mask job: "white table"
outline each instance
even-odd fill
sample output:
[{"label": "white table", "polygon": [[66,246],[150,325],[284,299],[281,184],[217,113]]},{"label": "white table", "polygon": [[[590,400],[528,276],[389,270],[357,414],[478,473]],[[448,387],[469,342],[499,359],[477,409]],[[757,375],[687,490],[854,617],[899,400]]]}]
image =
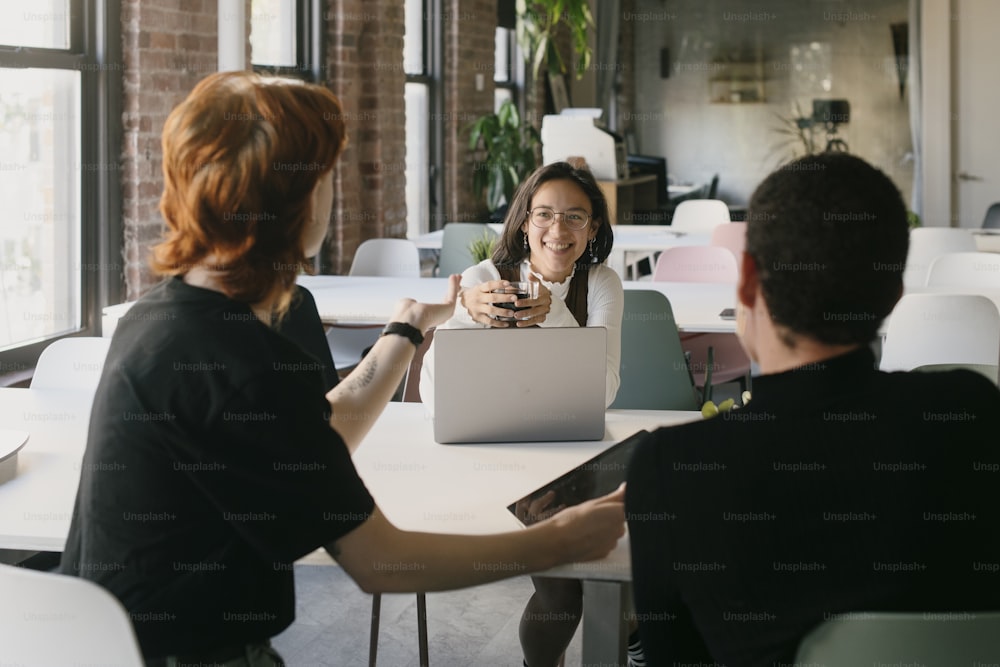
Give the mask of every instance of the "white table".
[{"label": "white table", "polygon": [[[464,445],[439,445],[433,441],[432,423],[421,404],[391,403],[354,455],[356,467],[384,513],[394,524],[403,529],[464,534],[481,534],[521,529],[521,525],[505,507],[584,462],[606,448],[639,430],[702,419],[697,412],[607,411],[605,439],[601,441],[579,442]],[[627,590],[621,583],[632,580],[627,535],[609,556],[601,560],[553,568],[546,575],[581,579],[584,589],[583,640],[583,664],[621,664],[626,641],[622,621],[628,599]]]},{"label": "white table", "polygon": [[[447,278],[422,278],[418,279],[338,276],[302,276],[299,282],[313,293],[322,319],[327,323],[350,324],[374,324],[389,322],[399,298],[410,297],[420,301],[440,301],[446,293]],[[628,290],[636,289],[660,291],[670,299],[679,330],[683,332],[735,332],[735,321],[720,319],[719,314],[722,309],[735,307],[735,286],[722,284],[639,281],[627,281],[622,284]]]},{"label": "white table", "polygon": [[[438,445],[433,441],[432,426],[421,404],[390,403],[353,458],[360,474],[387,517],[403,529],[470,534],[515,530],[521,527],[505,507],[638,430],[700,419],[696,412],[608,411],[605,440],[588,442],[469,445]],[[62,552],[68,534],[85,447],[92,397],[89,392],[0,388],[0,423],[29,432],[31,441],[21,450],[16,477],[0,486],[0,548]],[[585,588],[584,661],[614,665],[624,646],[621,622],[626,596],[620,583],[631,579],[627,538],[623,538],[615,550],[603,560],[551,569],[548,575],[582,579]]]},{"label": "white table", "polygon": [[31,435],[27,431],[23,431],[0,428],[0,484],[14,477],[17,471],[18,452],[26,443]]},{"label": "white table", "polygon": [[[384,324],[390,320],[399,299],[407,297],[424,302],[440,302],[447,292],[447,278],[397,278],[396,277],[320,276],[300,276],[298,282],[313,293],[321,318],[327,324]],[[678,327],[681,332],[712,332],[731,333],[735,331],[735,321],[721,319],[718,314],[725,308],[734,308],[736,301],[734,285],[720,284],[643,281],[627,281],[623,283],[625,289],[654,290],[665,294],[670,301]],[[128,303],[104,308],[104,336],[111,335],[117,321],[132,304]]]},{"label": "white table", "polygon": [[49,390],[0,388],[0,421],[5,427],[28,432],[29,440],[19,452],[16,476],[0,485],[0,549],[62,552],[69,529],[76,492],[79,481],[93,395],[85,391]]}]

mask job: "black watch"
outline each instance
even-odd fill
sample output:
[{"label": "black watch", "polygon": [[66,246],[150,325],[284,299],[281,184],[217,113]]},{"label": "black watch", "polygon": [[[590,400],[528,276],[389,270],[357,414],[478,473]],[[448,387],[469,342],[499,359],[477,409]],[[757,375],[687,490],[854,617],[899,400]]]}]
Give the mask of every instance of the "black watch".
[{"label": "black watch", "polygon": [[402,322],[389,322],[382,331],[381,336],[392,335],[399,335],[409,339],[417,348],[423,343],[424,337],[420,330],[410,324]]}]

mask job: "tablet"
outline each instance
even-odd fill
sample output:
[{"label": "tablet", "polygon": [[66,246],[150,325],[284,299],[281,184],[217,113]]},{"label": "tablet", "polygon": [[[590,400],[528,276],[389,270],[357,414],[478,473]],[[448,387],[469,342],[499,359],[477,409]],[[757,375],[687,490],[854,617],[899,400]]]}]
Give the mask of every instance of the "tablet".
[{"label": "tablet", "polygon": [[[562,509],[612,492],[626,480],[628,466],[636,445],[649,432],[641,430],[605,450],[581,465],[509,505],[507,509],[526,526],[544,519]],[[550,492],[553,496],[547,500],[542,499]]]}]

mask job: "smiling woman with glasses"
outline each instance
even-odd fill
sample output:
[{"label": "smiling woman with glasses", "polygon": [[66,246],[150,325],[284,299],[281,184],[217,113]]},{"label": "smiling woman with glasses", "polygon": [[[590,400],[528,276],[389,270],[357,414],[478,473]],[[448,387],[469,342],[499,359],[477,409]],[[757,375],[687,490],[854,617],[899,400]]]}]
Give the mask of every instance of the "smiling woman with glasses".
[{"label": "smiling woman with glasses", "polygon": [[[503,231],[491,258],[467,269],[462,276],[460,298],[452,318],[438,328],[547,327],[599,326],[607,329],[606,405],[613,403],[619,386],[620,343],[624,301],[622,284],[617,274],[604,263],[612,248],[613,236],[606,199],[588,168],[559,161],[539,168],[521,184],[508,208]],[[535,592],[525,607],[520,626],[520,637],[526,665],[541,667],[557,664],[576,630],[582,610],[582,593],[578,580],[534,578]],[[422,364],[420,394],[428,408],[433,395],[433,343]],[[538,285],[538,296],[495,293],[515,282],[532,282]],[[484,394],[490,389],[484,380]],[[510,307],[516,308],[513,320]]]}]

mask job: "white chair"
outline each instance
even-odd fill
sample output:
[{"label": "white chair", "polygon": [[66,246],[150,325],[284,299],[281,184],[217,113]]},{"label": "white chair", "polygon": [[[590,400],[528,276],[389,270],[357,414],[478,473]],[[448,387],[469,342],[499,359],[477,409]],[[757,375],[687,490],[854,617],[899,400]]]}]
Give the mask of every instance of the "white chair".
[{"label": "white chair", "polygon": [[95,392],[100,379],[111,339],[103,337],[70,337],[56,340],[43,350],[36,365],[30,385],[34,389],[71,389]]},{"label": "white chair", "polygon": [[672,218],[671,227],[678,230],[694,233],[711,233],[716,226],[731,222],[728,206],[722,200],[708,199],[696,199],[694,200],[684,200],[677,205]]},{"label": "white chair", "polygon": [[984,252],[960,252],[941,255],[931,260],[926,283],[928,287],[963,287],[1000,288],[1000,254]]},{"label": "white chair", "polygon": [[911,230],[909,236],[909,248],[903,278],[905,287],[920,287],[925,286],[930,265],[934,258],[947,253],[964,252],[976,252],[975,239],[969,230],[954,228],[930,227],[920,227]]},{"label": "white chair", "polygon": [[993,368],[992,379],[997,382],[997,369],[1000,362],[1000,313],[992,300],[981,295],[933,294],[910,294],[902,297],[890,315],[882,348],[880,369],[885,371],[912,370],[922,366],[947,364],[975,367],[989,366]]},{"label": "white chair", "polygon": [[133,629],[126,611],[115,597],[98,585],[80,578],[0,565],[0,653],[3,657],[2,664],[51,666],[80,664],[125,667],[140,667],[144,664]]},{"label": "white chair", "polygon": [[956,665],[982,665],[995,664],[1000,653],[1000,612],[975,612],[891,613],[857,612],[840,615],[823,622],[809,633],[800,643],[794,665],[822,665],[826,667],[855,667],[859,665],[922,665],[926,667],[952,667]]},{"label": "white chair", "polygon": [[364,241],[357,249],[353,259],[349,274],[353,276],[375,276],[415,278],[420,277],[420,267],[419,252],[415,244],[407,239],[389,238],[378,238]]},{"label": "white chair", "polygon": [[[353,276],[370,276],[420,278],[419,251],[411,241],[405,239],[381,238],[367,240],[360,245],[355,254],[349,274]],[[359,362],[364,351],[376,342],[384,325],[380,324],[370,325],[333,325],[328,328],[326,334],[336,369],[340,371],[351,368]]]}]

